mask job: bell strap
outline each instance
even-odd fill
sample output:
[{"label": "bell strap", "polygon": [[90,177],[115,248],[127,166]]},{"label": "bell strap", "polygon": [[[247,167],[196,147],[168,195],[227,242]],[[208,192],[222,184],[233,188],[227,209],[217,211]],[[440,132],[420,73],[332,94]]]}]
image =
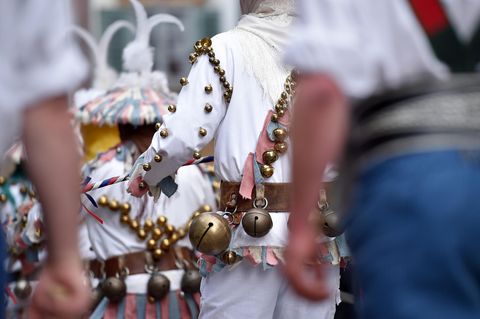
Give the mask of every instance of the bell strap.
[{"label": "bell strap", "polygon": [[[124,275],[145,274],[152,270],[161,271],[173,270],[178,269],[176,260],[176,253],[173,246],[169,251],[164,254],[158,261],[154,261],[149,255],[151,253],[145,251],[127,254],[110,258],[105,261],[93,260],[89,262],[89,270],[94,276],[96,278],[100,279]],[[192,251],[185,247],[174,247],[179,250],[183,258],[192,258]]]},{"label": "bell strap", "polygon": [[248,199],[240,196],[240,183],[236,182],[230,182],[222,181],[220,188],[220,211],[237,212],[245,212],[255,207],[262,208],[271,213],[280,212],[289,212],[289,195],[291,184],[289,183],[261,183],[263,190],[257,191],[255,186],[252,193],[259,194],[263,193],[263,198],[258,198]]},{"label": "bell strap", "polygon": [[465,72],[474,72],[480,60],[480,24],[470,42],[470,43],[463,42],[459,37],[451,22],[445,9],[440,0],[407,0],[414,13],[418,21],[428,38],[432,49],[439,60],[448,65],[451,71],[456,73]]}]

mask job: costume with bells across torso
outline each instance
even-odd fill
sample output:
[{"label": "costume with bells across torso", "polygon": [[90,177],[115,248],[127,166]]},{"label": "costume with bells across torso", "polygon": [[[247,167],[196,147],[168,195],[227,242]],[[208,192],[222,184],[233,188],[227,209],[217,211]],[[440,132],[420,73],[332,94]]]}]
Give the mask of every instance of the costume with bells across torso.
[{"label": "costume with bells across torso", "polygon": [[[185,238],[187,224],[193,215],[216,208],[215,199],[209,178],[199,167],[189,166],[179,170],[178,191],[170,197],[163,196],[155,203],[152,198],[137,199],[130,196],[126,191],[126,184],[118,184],[88,192],[98,202],[98,208],[85,198],[83,206],[105,222],[101,224],[92,218],[87,218],[86,223],[93,250],[98,260],[90,263],[90,271],[102,282],[95,290],[98,304],[92,314],[92,318],[126,317],[131,318],[195,318],[198,314],[198,289],[199,279],[194,257]],[[172,23],[184,29],[179,20],[169,15],[156,15],[148,18],[144,9],[138,1],[132,0],[137,19],[136,39],[124,50],[124,65],[127,72],[123,73],[112,89],[81,107],[79,113],[100,124],[108,123],[118,125],[121,133],[128,131],[132,139],[124,138],[122,143],[98,156],[84,166],[84,176],[96,181],[128,173],[140,153],[138,141],[135,136],[141,130],[154,132],[155,124],[162,121],[162,116],[169,111],[169,106],[175,103],[176,97],[168,88],[165,75],[160,72],[151,72],[152,50],[148,45],[150,30],[160,22]]]}]

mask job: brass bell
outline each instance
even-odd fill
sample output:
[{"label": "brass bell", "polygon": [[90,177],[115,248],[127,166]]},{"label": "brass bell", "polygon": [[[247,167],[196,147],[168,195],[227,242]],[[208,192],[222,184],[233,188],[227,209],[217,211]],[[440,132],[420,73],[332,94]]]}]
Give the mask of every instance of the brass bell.
[{"label": "brass bell", "polygon": [[170,239],[166,238],[165,238],[161,241],[160,245],[161,249],[165,251],[169,250],[170,246],[171,248],[171,243]]},{"label": "brass bell", "polygon": [[270,214],[266,210],[259,208],[253,208],[246,212],[242,220],[242,225],[246,233],[251,236],[257,238],[265,236],[270,230],[274,226]]},{"label": "brass bell", "polygon": [[175,113],[176,111],[176,105],[170,104],[168,107],[168,111],[172,113]]},{"label": "brass bell", "polygon": [[0,176],[0,186],[4,185],[6,180],[4,176]]},{"label": "brass bell", "polygon": [[278,153],[282,154],[287,152],[288,148],[288,144],[284,142],[280,142],[275,144],[274,148]]},{"label": "brass bell", "polygon": [[187,78],[186,77],[182,77],[179,82],[180,82],[181,86],[185,86],[189,83]]},{"label": "brass bell", "polygon": [[144,163],[143,166],[144,171],[150,171],[151,169],[151,164],[149,163]]},{"label": "brass bell", "polygon": [[287,131],[283,128],[276,128],[273,132],[273,133],[275,137],[276,141],[281,142],[285,141],[285,140],[287,137]]},{"label": "brass bell", "polygon": [[179,233],[174,232],[176,233],[171,234],[170,239],[170,240],[172,243],[173,244],[177,242],[180,238],[178,234]]},{"label": "brass bell", "polygon": [[146,229],[140,228],[137,231],[137,235],[140,240],[145,240],[147,236],[147,234],[145,230]]},{"label": "brass bell", "polygon": [[122,214],[127,214],[129,213],[131,209],[131,205],[129,203],[125,203],[120,206],[120,210]]},{"label": "brass bell", "polygon": [[26,186],[24,185],[23,184],[20,188],[20,193],[23,194],[27,194],[28,190]]},{"label": "brass bell", "polygon": [[224,76],[225,74],[225,70],[221,68],[220,68],[218,73],[220,76]]},{"label": "brass bell", "polygon": [[202,253],[209,255],[216,255],[226,250],[230,243],[232,234],[228,222],[221,215],[214,213],[205,213],[192,220],[189,232],[189,239],[195,249]]},{"label": "brass bell", "polygon": [[129,224],[130,222],[130,217],[127,215],[121,215],[120,219],[121,223],[125,224]]},{"label": "brass bell", "polygon": [[161,127],[162,124],[158,122],[156,123],[155,124],[155,129],[158,131]]},{"label": "brass bell", "polygon": [[191,64],[193,64],[197,61],[198,55],[197,53],[191,53],[189,56],[189,60]]},{"label": "brass bell", "polygon": [[274,172],[274,168],[270,165],[264,164],[265,165],[261,165],[260,170],[263,177],[268,178],[272,176]]},{"label": "brass bell", "polygon": [[211,212],[212,210],[211,206],[207,204],[203,205],[202,204],[201,210],[204,212]]},{"label": "brass bell", "polygon": [[169,134],[167,129],[165,128],[160,131],[160,135],[163,139],[164,138],[168,137]]},{"label": "brass bell", "polygon": [[140,190],[143,190],[147,188],[147,187],[146,183],[142,181],[143,182],[140,182],[138,186]]},{"label": "brass bell", "polygon": [[223,262],[228,265],[232,265],[236,263],[238,259],[238,258],[237,254],[233,251],[228,251],[223,254],[222,259]]},{"label": "brass bell", "polygon": [[207,134],[207,130],[204,128],[200,128],[199,130],[199,134],[201,137],[205,137]]},{"label": "brass bell", "polygon": [[5,203],[7,200],[7,196],[4,194],[0,194],[0,202]]},{"label": "brass bell", "polygon": [[158,240],[163,234],[162,230],[160,228],[156,227],[155,227],[152,232],[152,237],[154,240]]},{"label": "brass bell", "polygon": [[153,259],[157,261],[163,256],[163,251],[159,248],[155,248],[157,249],[154,249],[152,253]]},{"label": "brass bell", "polygon": [[167,218],[166,217],[162,215],[163,216],[159,216],[157,220],[157,222],[158,226],[162,227],[163,226],[166,224],[167,220]]},{"label": "brass bell", "polygon": [[32,287],[29,282],[25,279],[22,278],[17,281],[14,287],[13,291],[16,297],[21,300],[27,300],[30,296],[32,292]]},{"label": "brass bell", "polygon": [[126,286],[125,281],[121,279],[116,277],[109,277],[101,284],[101,288],[104,295],[106,297],[111,301],[114,302],[121,300],[126,294]]},{"label": "brass bell", "polygon": [[152,220],[151,219],[147,219],[144,224],[144,228],[146,232],[148,232],[153,229],[153,227],[154,225]]},{"label": "brass bell", "polygon": [[183,275],[181,282],[181,290],[185,293],[190,294],[194,294],[200,292],[201,277],[200,273],[196,270],[186,270],[184,274]]},{"label": "brass bell", "polygon": [[183,228],[182,228],[178,230],[178,235],[180,239],[182,239],[186,237],[186,230]]},{"label": "brass bell", "polygon": [[162,156],[160,154],[156,154],[154,157],[154,161],[157,162],[157,163],[162,161]]},{"label": "brass bell", "polygon": [[210,47],[211,47],[212,43],[211,39],[207,37],[206,38],[202,38],[200,41],[201,45],[204,49],[206,49]]},{"label": "brass bell", "polygon": [[130,226],[132,230],[138,230],[140,226],[139,223],[136,219],[132,219],[130,222]]},{"label": "brass bell", "polygon": [[107,206],[108,204],[108,198],[106,196],[102,196],[98,198],[98,204],[101,206]]},{"label": "brass bell", "polygon": [[156,240],[154,239],[149,239],[147,242],[147,249],[152,251],[156,249]]},{"label": "brass bell", "polygon": [[206,93],[209,94],[213,91],[213,89],[212,85],[208,84],[210,85],[205,86],[204,90],[205,90]]},{"label": "brass bell", "polygon": [[335,237],[339,236],[343,233],[342,224],[340,219],[338,215],[339,214],[334,211],[330,210],[324,214],[323,223],[322,229],[324,234],[329,237]]},{"label": "brass bell", "polygon": [[278,114],[272,114],[271,119],[271,121],[276,122],[278,122],[279,117]]},{"label": "brass bell", "polygon": [[193,158],[196,159],[200,159],[201,157],[201,156],[200,152],[196,151],[193,153]]},{"label": "brass bell", "polygon": [[175,227],[173,225],[169,224],[168,224],[166,225],[165,226],[165,232],[169,235],[173,234],[175,231]]},{"label": "brass bell", "polygon": [[269,165],[273,163],[278,160],[278,154],[273,150],[268,150],[263,153],[262,157],[265,164]]},{"label": "brass bell", "polygon": [[165,297],[169,292],[170,290],[170,282],[168,278],[164,275],[160,273],[154,273],[150,278],[147,284],[147,291],[148,295],[158,301]]},{"label": "brass bell", "polygon": [[119,205],[117,201],[115,200],[113,200],[109,202],[109,208],[113,211],[117,211],[119,209]]},{"label": "brass bell", "polygon": [[207,114],[208,113],[212,112],[213,108],[212,105],[211,105],[207,103],[204,108],[204,110]]}]

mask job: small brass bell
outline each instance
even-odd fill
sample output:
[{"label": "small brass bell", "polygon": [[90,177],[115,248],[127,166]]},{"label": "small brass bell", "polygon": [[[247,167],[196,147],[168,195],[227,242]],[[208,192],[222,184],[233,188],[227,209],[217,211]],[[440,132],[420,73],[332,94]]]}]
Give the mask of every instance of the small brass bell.
[{"label": "small brass bell", "polygon": [[265,210],[261,208],[252,208],[247,212],[242,219],[242,225],[246,233],[251,236],[257,238],[265,236],[270,230],[273,226],[273,223],[270,214]]},{"label": "small brass bell", "polygon": [[6,180],[4,176],[0,176],[0,186],[4,185],[4,184]]},{"label": "small brass bell", "polygon": [[230,243],[232,234],[228,222],[221,215],[214,213],[204,213],[193,219],[189,231],[189,238],[194,248],[202,253],[209,255],[216,255],[226,250]]},{"label": "small brass bell", "polygon": [[269,165],[273,163],[278,160],[278,155],[276,151],[272,150],[267,150],[269,151],[265,151],[262,156],[264,163]]},{"label": "small brass bell", "polygon": [[276,139],[276,141],[283,142],[287,137],[287,131],[283,128],[277,128],[273,130],[273,133]]},{"label": "small brass bell", "polygon": [[186,270],[184,274],[183,275],[181,282],[181,290],[185,293],[190,294],[194,294],[200,291],[201,277],[200,273],[196,270]]},{"label": "small brass bell", "polygon": [[204,90],[205,90],[206,93],[209,94],[213,91],[213,89],[212,85],[208,84],[210,85],[205,86]]},{"label": "small brass bell", "polygon": [[113,211],[117,211],[119,208],[119,203],[115,200],[113,200],[109,202],[109,208]]},{"label": "small brass bell", "polygon": [[181,86],[186,86],[189,82],[187,78],[186,77],[182,77],[179,82],[180,82]]},{"label": "small brass bell", "polygon": [[196,159],[200,159],[201,157],[201,156],[200,152],[196,151],[193,153],[193,158]]},{"label": "small brass bell", "polygon": [[4,194],[0,194],[0,202],[5,203],[7,200],[7,196]]},{"label": "small brass bell", "polygon": [[101,196],[100,198],[99,196],[98,203],[101,206],[107,206],[108,204],[108,198],[105,196]]},{"label": "small brass bell", "polygon": [[160,300],[168,294],[170,290],[170,282],[168,278],[164,275],[160,273],[154,273],[150,278],[147,284],[147,291],[149,296],[154,298],[156,300]]},{"label": "small brass bell", "polygon": [[131,205],[129,203],[125,203],[120,206],[120,210],[122,214],[127,214],[129,213],[131,209]]},{"label": "small brass bell", "polygon": [[13,291],[16,297],[21,300],[27,300],[30,296],[32,292],[32,287],[29,282],[25,279],[19,279],[16,283],[14,288]]},{"label": "small brass bell", "polygon": [[156,154],[154,157],[154,161],[157,162],[161,162],[162,160],[162,156],[160,154]]},{"label": "small brass bell", "polygon": [[167,221],[167,218],[166,217],[162,215],[163,216],[159,216],[157,220],[157,224],[161,227],[165,225]]},{"label": "small brass bell", "polygon": [[228,265],[232,265],[236,263],[238,259],[238,258],[237,254],[233,251],[228,251],[223,254],[222,259],[223,262]]},{"label": "small brass bell", "polygon": [[125,281],[121,279],[116,277],[109,277],[102,283],[101,288],[104,295],[106,297],[111,301],[113,302],[121,300],[126,294],[126,286]]},{"label": "small brass bell", "polygon": [[211,105],[207,103],[204,108],[204,110],[207,114],[208,113],[212,112],[213,108],[212,105]]},{"label": "small brass bell", "polygon": [[175,113],[176,111],[176,105],[170,104],[168,107],[168,111],[172,113]]},{"label": "small brass bell", "polygon": [[263,177],[268,178],[272,176],[274,172],[274,168],[270,165],[264,164],[265,165],[261,165],[260,170]]},{"label": "small brass bell", "polygon": [[280,142],[275,144],[274,148],[277,152],[281,154],[286,153],[288,149],[288,145],[284,142]]},{"label": "small brass bell", "polygon": [[331,210],[324,214],[323,223],[322,229],[325,235],[329,237],[334,237],[339,236],[343,233],[342,224],[340,219],[337,213]]}]

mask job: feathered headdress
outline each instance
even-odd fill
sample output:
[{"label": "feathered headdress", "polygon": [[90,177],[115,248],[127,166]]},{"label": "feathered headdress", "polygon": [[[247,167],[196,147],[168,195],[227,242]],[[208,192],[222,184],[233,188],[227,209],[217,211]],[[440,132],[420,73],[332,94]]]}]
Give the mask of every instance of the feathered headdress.
[{"label": "feathered headdress", "polygon": [[111,90],[89,102],[82,107],[83,112],[90,114],[91,123],[101,125],[131,124],[138,125],[153,124],[162,120],[162,115],[166,113],[168,105],[176,103],[176,95],[169,90],[167,78],[164,73],[157,71],[152,72],[153,62],[153,48],[149,46],[150,33],[154,27],[161,23],[169,23],[177,25],[181,31],[185,30],[183,24],[174,16],[166,14],[158,14],[148,18],[144,7],[136,0],[130,0],[134,8],[137,22],[135,39],[123,50],[123,61],[124,71]]},{"label": "feathered headdress", "polygon": [[126,28],[134,32],[134,25],[128,21],[120,20],[109,25],[101,37],[99,42],[97,43],[91,34],[85,30],[77,26],[74,26],[67,30],[83,39],[89,49],[93,59],[94,70],[93,83],[92,87],[88,89],[82,89],[76,92],[74,96],[74,103],[77,109],[76,116],[77,119],[84,124],[90,124],[90,118],[89,114],[84,114],[80,108],[88,102],[97,97],[105,93],[108,88],[109,90],[118,78],[117,72],[109,66],[107,59],[109,45],[115,33],[121,29]]}]

